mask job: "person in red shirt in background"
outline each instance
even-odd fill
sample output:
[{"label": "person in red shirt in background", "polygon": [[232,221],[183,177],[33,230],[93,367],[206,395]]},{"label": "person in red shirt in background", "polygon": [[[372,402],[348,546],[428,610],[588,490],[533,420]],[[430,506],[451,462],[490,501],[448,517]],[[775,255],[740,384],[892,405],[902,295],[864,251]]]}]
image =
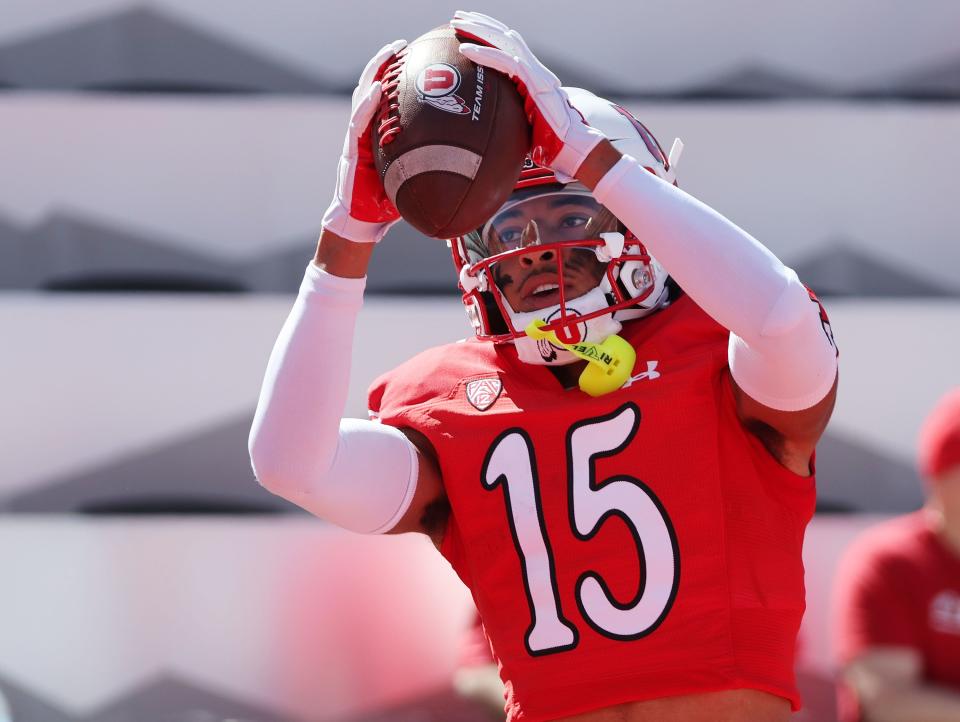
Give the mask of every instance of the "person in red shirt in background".
[{"label": "person in red shirt in background", "polygon": [[960,386],[940,400],[924,424],[920,435],[919,458],[921,472],[928,483],[927,503],[920,511],[885,522],[869,530],[850,548],[839,567],[836,603],[838,643],[842,674],[839,690],[840,717],[843,722],[955,722],[960,719]]}]

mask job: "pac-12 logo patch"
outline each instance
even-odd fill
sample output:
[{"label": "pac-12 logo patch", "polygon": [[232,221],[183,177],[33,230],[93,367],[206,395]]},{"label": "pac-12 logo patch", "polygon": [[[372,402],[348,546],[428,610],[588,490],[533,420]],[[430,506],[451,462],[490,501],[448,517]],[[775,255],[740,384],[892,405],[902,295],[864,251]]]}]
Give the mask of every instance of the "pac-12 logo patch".
[{"label": "pac-12 logo patch", "polygon": [[491,407],[498,398],[502,391],[502,381],[497,377],[490,377],[469,381],[466,386],[466,395],[469,402],[480,411],[484,411]]},{"label": "pac-12 logo patch", "polygon": [[430,105],[444,111],[456,114],[470,114],[471,112],[462,98],[455,94],[461,83],[461,74],[454,66],[444,63],[435,63],[426,67],[418,74],[415,83],[419,101]]}]

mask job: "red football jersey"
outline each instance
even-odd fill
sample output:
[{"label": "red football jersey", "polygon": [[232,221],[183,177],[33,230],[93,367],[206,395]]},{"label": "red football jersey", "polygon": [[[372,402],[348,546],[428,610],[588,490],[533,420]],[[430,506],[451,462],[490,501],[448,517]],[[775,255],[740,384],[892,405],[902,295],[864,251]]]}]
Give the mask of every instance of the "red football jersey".
[{"label": "red football jersey", "polygon": [[[960,558],[946,547],[934,531],[927,511],[920,511],[878,525],[865,532],[852,546],[844,557],[837,574],[837,638],[840,661],[845,664],[870,647],[883,646],[909,647],[922,655],[924,677],[929,683],[960,689]],[[841,715],[844,720],[859,719],[856,702],[849,690],[841,688]]]},{"label": "red football jersey", "polygon": [[627,323],[621,333],[638,351],[633,376],[622,389],[598,398],[564,388],[547,368],[519,362],[514,347],[471,340],[426,351],[373,383],[369,407],[386,423],[423,432],[435,448],[452,512],[440,550],[472,592],[502,670],[509,720],[547,720],[631,701],[725,689],[752,688],[779,695],[800,706],[793,673],[794,643],[805,605],[801,543],[815,504],[814,478],[797,476],[777,463],[737,419],[727,360],[728,333],[686,296],[647,319]]}]

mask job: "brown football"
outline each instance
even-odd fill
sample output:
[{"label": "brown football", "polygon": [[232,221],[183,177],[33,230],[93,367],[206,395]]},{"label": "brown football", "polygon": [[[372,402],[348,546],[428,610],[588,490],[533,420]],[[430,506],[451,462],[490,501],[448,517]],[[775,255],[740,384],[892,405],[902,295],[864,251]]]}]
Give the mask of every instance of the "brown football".
[{"label": "brown football", "polygon": [[375,162],[388,196],[408,223],[426,235],[443,239],[455,238],[478,227],[488,220],[512,192],[530,145],[530,130],[521,98],[513,82],[501,73],[475,64],[459,53],[459,41],[451,27],[437,28],[411,42],[383,73],[383,98],[373,126],[372,138]]}]

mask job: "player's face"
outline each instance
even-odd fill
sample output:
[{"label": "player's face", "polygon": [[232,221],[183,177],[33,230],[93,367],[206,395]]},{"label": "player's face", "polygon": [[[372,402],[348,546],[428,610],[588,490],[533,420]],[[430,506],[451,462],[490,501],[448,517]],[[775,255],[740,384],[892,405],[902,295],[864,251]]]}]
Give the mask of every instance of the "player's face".
[{"label": "player's face", "polygon": [[510,306],[517,312],[534,311],[561,303],[559,264],[563,264],[564,299],[569,302],[587,293],[599,283],[604,271],[604,266],[598,262],[591,249],[564,248],[558,252],[554,249],[533,250],[529,253],[504,260],[494,266],[493,271],[496,282]]},{"label": "player's face", "polygon": [[543,245],[562,241],[596,239],[600,233],[616,228],[616,220],[588,194],[552,193],[527,199],[498,213],[485,230],[485,241],[492,255],[519,248],[530,248],[528,253],[504,259],[493,266],[493,275],[506,300],[516,312],[534,311],[560,303],[560,267],[562,263],[565,300],[569,301],[584,295],[597,285],[606,267],[598,261],[592,249],[567,247],[562,249],[538,248]]}]

